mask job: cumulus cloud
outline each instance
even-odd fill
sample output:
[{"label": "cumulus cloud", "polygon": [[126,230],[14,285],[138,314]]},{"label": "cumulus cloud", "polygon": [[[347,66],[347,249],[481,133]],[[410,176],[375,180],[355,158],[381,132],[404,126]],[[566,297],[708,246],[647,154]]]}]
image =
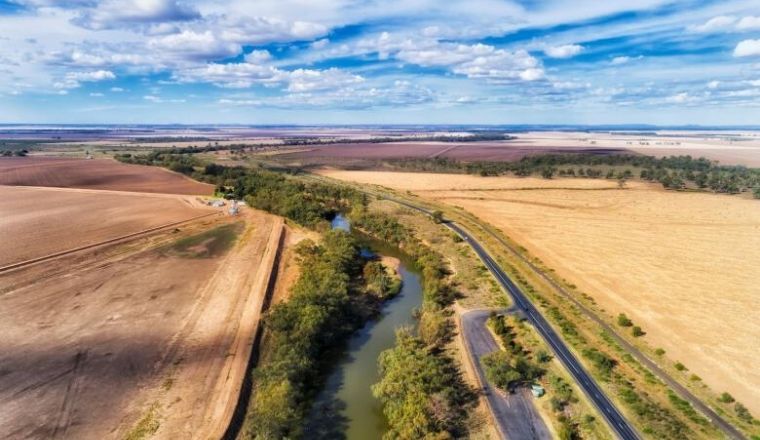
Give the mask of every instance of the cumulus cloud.
[{"label": "cumulus cloud", "polygon": [[442,66],[448,67],[454,73],[467,76],[469,78],[481,78],[496,82],[511,80],[533,81],[544,77],[544,72],[538,60],[524,50],[519,50],[512,52],[489,45],[481,44],[470,45],[434,42],[422,47],[412,47],[408,44],[402,44],[403,49],[394,54],[396,58],[403,61],[425,67]]},{"label": "cumulus cloud", "polygon": [[200,18],[199,12],[191,7],[175,0],[108,0],[99,2],[89,3],[94,7],[84,8],[72,22],[90,29],[108,29],[127,26],[186,21]]},{"label": "cumulus cloud", "polygon": [[736,57],[760,56],[760,39],[748,39],[742,41],[738,43],[734,50],[733,55]]},{"label": "cumulus cloud", "polygon": [[720,81],[714,80],[712,81],[711,81],[707,84],[707,88],[711,89],[715,89],[719,87],[720,85]]},{"label": "cumulus cloud", "polygon": [[240,46],[218,38],[211,31],[207,31],[200,33],[189,30],[185,30],[179,33],[172,34],[153,39],[148,42],[148,48],[150,49],[182,54],[189,58],[206,59],[210,58],[215,59],[227,57],[238,54],[240,50]]},{"label": "cumulus cloud", "polygon": [[268,17],[253,17],[247,16],[235,17],[225,16],[211,17],[208,24],[212,28],[220,30],[220,38],[225,41],[240,44],[262,44],[274,42],[309,41],[326,35],[329,30],[326,26],[318,23],[303,21],[289,21]]},{"label": "cumulus cloud", "polygon": [[325,70],[298,69],[288,73],[288,83],[287,91],[292,92],[307,92],[319,90],[334,89],[360,83],[365,80],[360,76],[347,73],[336,68],[332,68]]},{"label": "cumulus cloud", "polygon": [[54,88],[61,90],[71,89],[80,87],[81,82],[93,82],[116,79],[116,75],[112,72],[107,70],[96,70],[98,71],[76,72],[68,72],[63,79],[59,81],[57,81],[53,84]]},{"label": "cumulus cloud", "polygon": [[548,56],[552,58],[565,59],[573,57],[577,55],[583,51],[583,47],[579,45],[575,44],[568,44],[566,45],[554,46],[545,48],[544,53]]},{"label": "cumulus cloud", "polygon": [[739,30],[745,31],[746,30],[756,30],[760,29],[760,16],[748,16],[742,18],[737,22],[736,27]]},{"label": "cumulus cloud", "polygon": [[270,107],[286,109],[299,108],[338,108],[352,110],[361,110],[380,107],[403,107],[424,104],[435,101],[436,95],[431,89],[403,80],[397,80],[389,84],[379,87],[368,86],[363,83],[351,85],[317,93],[309,92],[295,92],[284,95],[267,98],[243,98],[237,97],[225,98],[218,100],[218,104],[225,106],[254,107]]}]

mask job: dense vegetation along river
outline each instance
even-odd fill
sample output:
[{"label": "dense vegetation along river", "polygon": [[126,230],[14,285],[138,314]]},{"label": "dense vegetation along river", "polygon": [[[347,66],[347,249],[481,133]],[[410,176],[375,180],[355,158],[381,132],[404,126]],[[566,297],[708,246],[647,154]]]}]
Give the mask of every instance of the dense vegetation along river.
[{"label": "dense vegetation along river", "polygon": [[[381,410],[380,402],[372,395],[371,386],[378,381],[378,358],[381,352],[394,346],[395,342],[395,331],[398,327],[416,325],[412,315],[413,311],[422,305],[422,292],[419,276],[407,258],[394,249],[375,241],[362,239],[369,251],[398,258],[401,262],[399,271],[403,284],[400,293],[383,304],[380,315],[375,319],[369,322],[350,339],[345,355],[338,360],[327,380],[325,388],[316,399],[305,435],[309,438],[341,438],[363,440],[380,439],[387,430],[387,425]],[[333,228],[349,230],[351,226],[345,217],[339,216],[333,222]]]}]

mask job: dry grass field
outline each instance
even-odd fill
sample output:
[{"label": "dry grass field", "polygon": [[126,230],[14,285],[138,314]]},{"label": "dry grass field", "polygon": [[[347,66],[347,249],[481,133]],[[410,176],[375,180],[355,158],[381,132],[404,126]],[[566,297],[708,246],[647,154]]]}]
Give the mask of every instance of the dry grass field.
[{"label": "dry grass field", "polygon": [[182,175],[162,168],[125,164],[109,159],[95,159],[91,160],[54,157],[31,157],[0,158],[0,185],[79,188],[124,191],[194,195],[212,195],[214,190],[213,185],[197,182]]},{"label": "dry grass field", "polygon": [[100,242],[155,227],[196,217],[213,212],[196,201],[194,197],[184,196],[129,193],[124,192],[50,188],[0,186],[0,230],[3,245],[0,249],[0,267],[5,265]]},{"label": "dry grass field", "polygon": [[647,332],[645,339],[651,346],[664,348],[670,358],[682,362],[717,392],[728,391],[756,414],[760,413],[760,352],[756,349],[760,334],[760,321],[756,316],[760,303],[760,205],[758,201],[722,195],[668,192],[655,185],[630,182],[626,190],[615,189],[616,183],[602,180],[491,178],[427,174],[336,171],[323,171],[326,176],[412,191],[421,196],[463,208],[502,230],[583,292],[588,292],[606,312],[614,316],[623,311]]}]

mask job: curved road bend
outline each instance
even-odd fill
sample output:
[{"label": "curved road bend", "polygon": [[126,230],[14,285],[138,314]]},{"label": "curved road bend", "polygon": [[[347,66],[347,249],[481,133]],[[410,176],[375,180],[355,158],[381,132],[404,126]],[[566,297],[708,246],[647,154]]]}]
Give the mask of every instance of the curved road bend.
[{"label": "curved road bend", "polygon": [[480,310],[467,311],[461,315],[462,336],[475,371],[483,388],[487,400],[497,426],[497,430],[503,438],[518,440],[548,440],[552,438],[548,428],[534,406],[532,394],[523,387],[510,395],[497,390],[488,383],[480,361],[480,357],[501,349],[486,326],[486,322],[492,310]]},{"label": "curved road bend", "polygon": [[[449,220],[444,225],[463,238],[473,249],[504,290],[510,294],[516,307],[520,309],[550,347],[599,411],[603,416],[615,434],[622,440],[636,440],[640,438],[636,431],[599,387],[591,376],[584,368],[537,309],[527,298],[523,292],[517,287],[479,243],[467,232]],[[382,196],[386,199],[430,215],[431,211],[398,199]]]}]

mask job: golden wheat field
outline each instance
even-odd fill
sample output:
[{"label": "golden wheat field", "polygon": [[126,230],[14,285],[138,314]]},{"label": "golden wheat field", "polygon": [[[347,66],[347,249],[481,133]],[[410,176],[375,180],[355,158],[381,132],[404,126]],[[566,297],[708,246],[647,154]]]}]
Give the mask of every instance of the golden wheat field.
[{"label": "golden wheat field", "polygon": [[545,179],[504,177],[486,178],[477,176],[329,170],[321,173],[330,177],[412,191],[418,195],[461,207],[502,230],[563,277],[591,296],[610,316],[623,312],[647,332],[645,339],[651,346],[664,348],[670,358],[682,362],[717,392],[728,391],[755,413],[760,412],[760,353],[756,348],[760,333],[760,202],[732,196],[697,193],[676,193],[663,190],[657,185],[629,181],[626,189],[616,189],[616,182],[581,179]]}]

